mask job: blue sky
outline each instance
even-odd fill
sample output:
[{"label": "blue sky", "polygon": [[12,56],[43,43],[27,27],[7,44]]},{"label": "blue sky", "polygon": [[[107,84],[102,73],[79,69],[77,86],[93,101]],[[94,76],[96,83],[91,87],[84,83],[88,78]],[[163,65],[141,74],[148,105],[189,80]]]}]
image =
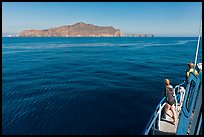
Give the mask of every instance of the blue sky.
[{"label": "blue sky", "polygon": [[2,2],[2,31],[8,33],[17,33],[23,30],[28,29],[45,29],[47,28],[73,24],[77,22],[83,22],[96,25],[103,26],[112,26],[120,30],[125,33],[151,33],[157,36],[197,36],[198,34],[200,22],[202,14],[202,2],[48,2]]}]

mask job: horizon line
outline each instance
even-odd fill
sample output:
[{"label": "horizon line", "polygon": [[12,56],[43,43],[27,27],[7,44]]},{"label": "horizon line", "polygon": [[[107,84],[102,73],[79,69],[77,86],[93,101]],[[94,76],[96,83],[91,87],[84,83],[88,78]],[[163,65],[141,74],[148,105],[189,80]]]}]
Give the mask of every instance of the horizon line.
[{"label": "horizon line", "polygon": [[[141,37],[127,36],[75,36],[61,37],[29,37],[25,36],[27,37],[19,36],[2,36],[2,38],[18,38],[16,37],[21,38],[76,38],[91,37],[95,37],[99,38],[100,37],[107,38],[122,37],[126,37],[141,38],[153,38],[158,37],[156,38],[163,37],[197,37],[199,36],[160,36],[146,37]],[[201,36],[199,37],[201,38],[203,37]]]}]

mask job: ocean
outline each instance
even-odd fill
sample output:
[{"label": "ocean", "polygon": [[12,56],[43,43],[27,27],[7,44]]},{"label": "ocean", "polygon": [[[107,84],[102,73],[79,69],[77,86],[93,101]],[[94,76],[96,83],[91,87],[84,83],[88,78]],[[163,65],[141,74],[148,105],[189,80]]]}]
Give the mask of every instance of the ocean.
[{"label": "ocean", "polygon": [[[65,135],[125,135],[142,134],[157,105],[163,97],[164,86],[163,82],[165,78],[169,78],[173,86],[182,83],[185,79],[185,71],[187,68],[187,63],[191,61],[194,62],[197,43],[197,37],[158,37],[148,38],[126,37],[82,37],[60,38],[26,38],[15,37],[11,38],[2,38],[2,135],[22,135],[26,134],[41,135]],[[202,44],[201,44],[198,58],[198,62],[202,62]]]}]

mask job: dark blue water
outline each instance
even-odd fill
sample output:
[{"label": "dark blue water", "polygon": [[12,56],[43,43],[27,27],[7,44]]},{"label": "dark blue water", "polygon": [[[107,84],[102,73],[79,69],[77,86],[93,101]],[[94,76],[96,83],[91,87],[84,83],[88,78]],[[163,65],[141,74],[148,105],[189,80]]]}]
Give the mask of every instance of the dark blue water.
[{"label": "dark blue water", "polygon": [[[194,60],[197,42],[197,38],[128,38],[119,38],[2,38],[3,42],[2,47],[2,124],[3,134],[102,134],[142,134],[143,131],[156,106],[163,97],[162,93],[164,88],[163,81],[165,78],[169,78],[173,86],[179,84],[185,80],[185,71],[187,68],[187,63]],[[202,61],[202,48],[199,57],[199,62]]]}]

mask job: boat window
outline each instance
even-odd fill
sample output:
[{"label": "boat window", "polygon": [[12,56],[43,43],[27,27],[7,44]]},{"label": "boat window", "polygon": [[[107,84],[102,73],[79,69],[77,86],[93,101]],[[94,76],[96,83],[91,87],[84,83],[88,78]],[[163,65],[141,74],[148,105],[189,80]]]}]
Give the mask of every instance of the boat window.
[{"label": "boat window", "polygon": [[189,113],[190,110],[190,106],[191,108],[193,97],[194,92],[195,94],[195,87],[196,89],[195,82],[192,80],[190,84],[190,88],[188,94],[186,104],[186,108]]},{"label": "boat window", "polygon": [[[201,85],[200,83],[197,91],[197,92],[202,90],[200,90]],[[198,102],[196,101],[193,107],[193,111],[194,110],[197,103]],[[196,99],[197,101],[198,96],[198,95],[197,93],[195,101]]]}]

